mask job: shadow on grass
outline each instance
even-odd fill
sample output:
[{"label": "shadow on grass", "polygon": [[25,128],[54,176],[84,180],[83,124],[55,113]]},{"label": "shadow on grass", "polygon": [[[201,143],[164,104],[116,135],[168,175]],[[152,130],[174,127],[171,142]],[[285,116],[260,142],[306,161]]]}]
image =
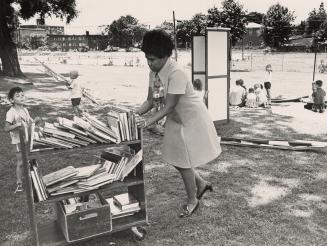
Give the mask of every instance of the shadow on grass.
[{"label": "shadow on grass", "polygon": [[323,137],[314,136],[310,134],[304,134],[300,132],[294,127],[290,126],[294,118],[290,116],[281,115],[272,113],[270,110],[255,110],[251,111],[230,111],[230,120],[228,124],[216,124],[216,128],[219,135],[223,137],[240,137],[270,139],[275,139],[288,140],[292,139],[324,141]]}]

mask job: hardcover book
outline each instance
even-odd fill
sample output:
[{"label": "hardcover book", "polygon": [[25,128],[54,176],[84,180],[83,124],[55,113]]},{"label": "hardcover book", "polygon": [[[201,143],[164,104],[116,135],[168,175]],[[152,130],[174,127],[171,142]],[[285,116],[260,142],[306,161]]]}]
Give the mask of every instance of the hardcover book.
[{"label": "hardcover book", "polygon": [[118,195],[117,195],[113,197],[113,201],[114,203],[119,209],[124,210],[135,208],[139,207],[139,201],[136,200],[131,194],[127,193],[123,193]]},{"label": "hardcover book", "polygon": [[45,186],[49,186],[63,180],[76,175],[79,172],[72,166],[68,166],[64,168],[54,172],[50,173],[42,177]]}]

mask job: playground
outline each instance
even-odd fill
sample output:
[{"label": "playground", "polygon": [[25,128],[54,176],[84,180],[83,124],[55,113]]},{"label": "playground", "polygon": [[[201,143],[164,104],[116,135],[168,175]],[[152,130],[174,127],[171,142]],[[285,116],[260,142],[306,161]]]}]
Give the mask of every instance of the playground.
[{"label": "playground", "polygon": [[[201,202],[199,210],[191,217],[186,219],[178,219],[180,206],[184,203],[183,183],[174,169],[161,161],[160,150],[162,137],[144,131],[144,157],[149,223],[147,238],[136,245],[304,245],[325,245],[327,238],[327,182],[326,153],[322,153],[228,146],[222,145],[223,151],[219,158],[199,169],[200,173],[213,184],[214,192],[206,194]],[[72,112],[69,94],[64,85],[45,74],[35,57],[43,61],[55,71],[65,76],[73,69],[79,71],[83,83],[102,104],[97,106],[86,100],[81,101],[89,112],[101,118],[106,112],[106,105],[118,104],[133,108],[139,106],[146,97],[149,71],[143,53],[137,52],[87,53],[74,52],[69,54],[33,54],[20,56],[22,70],[30,78],[27,80],[2,77],[0,83],[0,96],[5,97],[8,90],[14,86],[20,86],[24,89],[27,99],[27,106],[32,117],[39,115],[48,121],[53,121],[59,116],[70,118]],[[230,123],[216,126],[219,135],[225,137],[238,137],[326,141],[327,126],[327,114],[318,114],[303,108],[304,102],[274,104],[267,110],[230,110]],[[245,54],[245,60],[235,58],[231,67],[231,87],[237,78],[242,78],[248,88],[257,83],[261,83],[264,77],[264,67],[267,62],[272,64],[274,71],[272,92],[275,97],[279,96],[289,98],[309,95],[313,78],[313,68],[314,54],[263,54],[259,53]],[[2,206],[0,216],[0,245],[30,245],[30,234],[25,193],[14,194],[15,182],[15,168],[14,158],[10,155],[9,135],[1,130],[0,158],[1,188]],[[77,245],[134,245],[130,231],[124,231],[106,237],[102,237]],[[178,54],[179,62],[190,72],[191,55],[189,51],[183,51]],[[49,206],[39,212],[43,221],[54,215],[54,208]],[[315,78],[324,80],[324,90],[327,84],[327,74],[316,71]],[[1,104],[0,115],[3,120],[9,105]],[[40,160],[44,163],[54,162],[57,156],[50,156],[48,160]],[[71,157],[82,161],[86,154]],[[318,54],[317,61],[324,58],[325,54]],[[235,51],[235,57],[240,57],[240,51]],[[109,66],[109,57],[114,62]],[[3,130],[4,119],[0,124]],[[21,84],[25,82],[31,82],[34,84]]]}]

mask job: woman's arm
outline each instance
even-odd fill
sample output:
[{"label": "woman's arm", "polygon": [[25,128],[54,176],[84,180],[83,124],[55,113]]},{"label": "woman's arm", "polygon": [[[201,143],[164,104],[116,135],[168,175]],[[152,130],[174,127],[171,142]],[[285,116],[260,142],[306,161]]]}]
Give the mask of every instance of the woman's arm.
[{"label": "woman's arm", "polygon": [[158,121],[163,118],[168,114],[172,112],[177,104],[182,94],[167,94],[166,102],[165,106],[148,119],[146,120],[146,124],[147,126],[152,124]]},{"label": "woman's arm", "polygon": [[136,113],[140,115],[142,115],[146,113],[150,110],[151,110],[153,106],[152,89],[151,87],[148,87],[148,91],[147,100],[142,104],[140,108],[136,110]]}]

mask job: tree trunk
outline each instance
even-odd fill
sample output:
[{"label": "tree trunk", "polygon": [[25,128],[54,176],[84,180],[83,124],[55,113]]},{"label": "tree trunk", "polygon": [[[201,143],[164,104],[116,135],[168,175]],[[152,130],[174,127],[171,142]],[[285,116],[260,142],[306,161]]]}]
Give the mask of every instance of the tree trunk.
[{"label": "tree trunk", "polygon": [[4,16],[4,15],[0,16],[0,56],[2,64],[2,74],[6,76],[17,77],[24,77],[24,74],[22,73],[18,59],[17,51],[16,46],[12,39],[8,25]]}]

